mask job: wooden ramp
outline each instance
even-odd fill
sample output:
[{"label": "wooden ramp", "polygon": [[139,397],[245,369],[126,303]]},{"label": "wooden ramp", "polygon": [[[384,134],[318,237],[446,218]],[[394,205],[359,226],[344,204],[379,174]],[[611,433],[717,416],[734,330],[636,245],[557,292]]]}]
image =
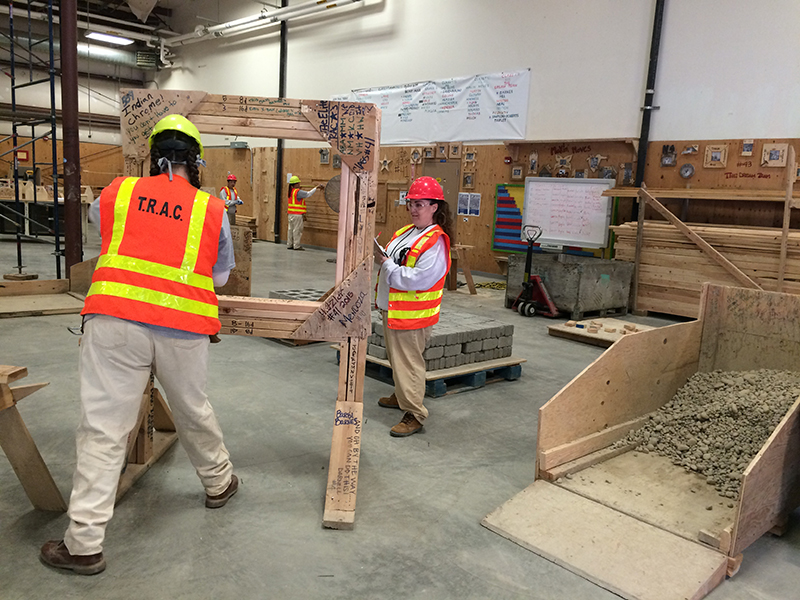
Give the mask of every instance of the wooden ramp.
[{"label": "wooden ramp", "polygon": [[629,600],[700,600],[723,581],[726,575],[727,557],[721,553],[677,536],[540,479],[488,515],[482,522],[485,527],[553,562]]}]

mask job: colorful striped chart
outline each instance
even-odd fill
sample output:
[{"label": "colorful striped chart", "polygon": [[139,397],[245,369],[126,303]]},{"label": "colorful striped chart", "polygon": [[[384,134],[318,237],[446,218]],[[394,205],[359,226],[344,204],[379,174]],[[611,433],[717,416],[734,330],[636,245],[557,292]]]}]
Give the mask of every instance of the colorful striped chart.
[{"label": "colorful striped chart", "polygon": [[525,252],[527,248],[527,243],[521,239],[522,218],[525,190],[524,185],[518,184],[498,184],[496,190],[496,202],[493,241],[492,250],[511,252]]}]

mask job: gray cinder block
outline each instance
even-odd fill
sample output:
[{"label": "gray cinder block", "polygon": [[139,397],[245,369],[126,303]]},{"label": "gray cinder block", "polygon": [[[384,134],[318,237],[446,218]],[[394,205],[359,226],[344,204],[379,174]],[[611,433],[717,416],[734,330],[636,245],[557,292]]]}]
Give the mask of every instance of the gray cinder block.
[{"label": "gray cinder block", "polygon": [[423,357],[427,360],[440,359],[444,354],[446,347],[442,346],[435,346],[429,348],[423,353]]},{"label": "gray cinder block", "polygon": [[454,356],[461,353],[461,344],[454,345],[449,345],[444,347],[444,356],[449,357]]},{"label": "gray cinder block", "polygon": [[383,359],[387,359],[387,353],[385,348],[372,344],[368,344],[368,354],[376,358]]}]

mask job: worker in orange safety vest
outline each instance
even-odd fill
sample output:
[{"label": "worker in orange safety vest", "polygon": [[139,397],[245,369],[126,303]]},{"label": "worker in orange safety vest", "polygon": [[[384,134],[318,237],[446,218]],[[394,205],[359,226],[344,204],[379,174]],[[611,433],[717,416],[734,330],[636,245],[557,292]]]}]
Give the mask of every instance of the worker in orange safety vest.
[{"label": "worker in orange safety vest", "polygon": [[300,190],[300,179],[297,175],[292,175],[289,180],[288,201],[287,250],[305,250],[301,245],[301,240],[307,209],[305,200],[310,197],[319,189],[324,189],[323,185],[317,185],[309,191]]},{"label": "worker in orange safety vest", "polygon": [[226,186],[221,188],[219,197],[225,202],[225,204],[229,221],[232,226],[236,225],[235,218],[238,205],[242,205],[243,203],[235,187],[237,180],[236,176],[229,172],[227,176],[227,182]]},{"label": "worker in orange safety vest", "polygon": [[389,431],[393,437],[405,437],[421,431],[429,413],[423,402],[425,391],[425,361],[423,354],[433,326],[438,322],[445,278],[450,267],[450,246],[451,214],[441,186],[435,178],[421,177],[413,182],[406,197],[407,205],[412,223],[403,227],[396,232],[384,250],[376,243],[374,253],[376,263],[380,265],[376,294],[376,305],[383,317],[383,331],[387,353],[392,368],[395,391],[391,396],[379,399],[379,406],[405,411],[402,420]]},{"label": "worker in orange safety vest", "polygon": [[223,435],[205,391],[209,336],[221,330],[214,287],[224,285],[234,264],[233,246],[223,201],[200,190],[199,166],[204,164],[202,142],[197,128],[181,115],[170,115],[157,122],[150,136],[150,177],[117,177],[90,207],[90,219],[100,227],[101,251],[82,313],[84,321],[80,352],[81,417],[77,433],[77,458],[68,513],[70,521],[63,540],[48,541],[41,549],[40,558],[46,565],[88,576],[106,569],[103,548],[106,527],[112,516],[120,474],[126,466],[127,437],[137,425],[143,393],[153,372],[162,386],[171,409],[178,435],[204,488],[206,508],[221,508],[237,492],[239,483],[223,441]]}]

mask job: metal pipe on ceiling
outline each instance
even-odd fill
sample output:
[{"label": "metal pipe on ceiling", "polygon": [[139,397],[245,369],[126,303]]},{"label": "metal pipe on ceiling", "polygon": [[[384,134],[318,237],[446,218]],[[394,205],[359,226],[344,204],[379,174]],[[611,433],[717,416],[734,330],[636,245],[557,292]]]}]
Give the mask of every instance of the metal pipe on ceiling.
[{"label": "metal pipe on ceiling", "polygon": [[249,33],[268,26],[294,18],[308,15],[334,8],[364,1],[362,0],[314,0],[291,7],[283,7],[271,12],[262,11],[256,15],[211,27],[204,27],[194,32],[163,41],[167,47],[192,44],[212,38],[231,37],[245,33]]},{"label": "metal pipe on ceiling", "polygon": [[[81,21],[76,21],[77,25],[77,29],[91,29],[93,30],[101,28],[102,32],[129,38],[147,43],[149,45],[156,45],[159,41],[159,36],[155,34],[147,34],[126,30],[109,28],[100,24],[91,24]],[[12,8],[5,6],[0,6],[0,14],[12,15],[28,19],[28,11],[16,7]],[[30,15],[31,20],[47,22],[48,18],[46,14],[31,12]],[[60,23],[60,17],[54,15],[53,20],[54,24]]]}]

